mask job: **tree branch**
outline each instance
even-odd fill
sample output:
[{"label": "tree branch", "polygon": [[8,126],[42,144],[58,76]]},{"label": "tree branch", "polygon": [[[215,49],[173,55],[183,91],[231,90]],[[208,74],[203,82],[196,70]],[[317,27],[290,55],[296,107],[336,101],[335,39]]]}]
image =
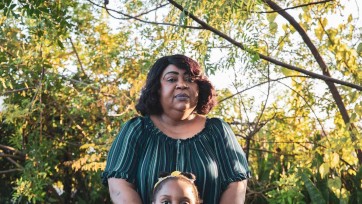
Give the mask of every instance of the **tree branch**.
[{"label": "tree branch", "polygon": [[[23,169],[25,168],[18,163],[9,157],[5,158],[10,161],[12,163],[17,167],[21,169]],[[25,161],[25,158],[24,159]]]},{"label": "tree branch", "polygon": [[[255,52],[260,58],[267,61],[272,63],[286,68],[292,70],[302,73],[303,73],[313,78],[315,78],[323,80],[327,82],[332,82],[350,87],[362,91],[362,86],[355,84],[336,79],[329,76],[326,76],[314,73],[298,67],[285,63],[278,60],[262,54],[260,53]],[[172,0],[168,0],[169,2],[181,11],[185,13],[184,14],[192,19],[198,23],[205,29],[210,31],[231,43],[232,44],[236,46],[245,51],[248,51],[246,47],[241,43],[238,42],[227,35],[218,30],[211,26],[184,9],[181,5]]]},{"label": "tree branch", "polygon": [[[101,8],[106,9],[107,12],[112,18],[120,20],[126,20],[133,19],[144,23],[156,25],[161,25],[172,26],[185,28],[198,29],[203,29],[202,27],[186,26],[184,26],[176,24],[167,23],[159,22],[147,21],[139,18],[135,16],[132,16],[128,14],[122,12],[107,8],[106,6],[99,5],[90,0],[87,0],[87,1],[96,6]],[[128,17],[126,18],[120,18],[113,15],[108,11],[116,12],[115,13]]]},{"label": "tree branch", "polygon": [[[301,97],[308,107],[309,107],[316,119],[319,124],[324,135],[327,135],[324,129],[324,127],[317,115],[313,108],[312,107],[305,98],[306,97],[301,96],[303,95],[301,94],[297,91],[291,87],[286,84],[279,81],[277,82],[280,83],[287,87],[295,93],[300,97]],[[329,142],[328,138],[327,141]]]},{"label": "tree branch", "polygon": [[233,98],[233,97],[246,91],[262,85],[270,82],[277,81],[287,78],[294,77],[309,77],[307,76],[298,75],[295,75],[291,76],[287,76],[280,78],[274,79],[270,79],[266,81],[262,82],[258,84],[256,84],[250,87],[248,87],[231,95],[224,98],[218,101],[218,103],[221,103],[231,98]]},{"label": "tree branch", "polygon": [[251,148],[249,149],[251,150],[263,152],[274,154],[279,155],[287,156],[291,156],[293,157],[298,155],[300,154],[289,154],[285,153],[277,152],[272,151],[263,149]]},{"label": "tree branch", "polygon": [[164,4],[162,4],[158,6],[153,9],[151,9],[147,11],[141,13],[133,17],[140,17],[144,15],[157,10],[170,4],[168,3]]},{"label": "tree branch", "polygon": [[10,169],[8,170],[0,171],[0,174],[12,173],[13,172],[19,171],[23,171],[23,169]]},{"label": "tree branch", "polygon": [[0,144],[0,149],[4,150],[5,152],[8,151],[15,152],[13,153],[18,154],[24,156],[26,155],[22,152],[12,147]]},{"label": "tree branch", "polygon": [[14,55],[8,51],[2,46],[0,44],[0,49],[2,50],[7,54],[12,57],[14,57]]},{"label": "tree branch", "polygon": [[[302,38],[304,42],[310,50],[316,61],[322,70],[323,76],[330,78],[331,78],[328,68],[322,57],[317,49],[309,37],[306,32],[296,20],[290,15],[286,12],[282,10],[278,12],[278,13],[286,19],[297,31]],[[334,83],[338,83],[338,82],[330,80],[325,80],[326,83],[329,88],[332,95],[336,103],[340,113],[341,114],[345,124],[348,125],[350,122],[350,118],[342,99],[342,98],[339,93],[337,88]],[[269,7],[273,9],[274,10],[280,10],[281,8],[274,2],[270,0],[264,0],[265,3],[269,5]],[[356,137],[353,133],[352,128],[351,131],[351,140],[356,141]],[[362,92],[362,86],[356,85],[354,85],[356,89],[361,90]],[[351,124],[351,127],[355,129],[353,124]]]},{"label": "tree branch", "polygon": [[70,36],[69,38],[68,38],[76,55],[77,59],[78,62],[81,70],[84,75],[84,76],[88,78],[88,77],[85,71],[81,60],[77,51],[77,49],[76,49],[72,40]]},{"label": "tree branch", "polygon": [[313,5],[326,3],[331,1],[335,1],[333,0],[323,0],[325,1],[313,2],[308,3],[295,6],[286,8],[282,8],[278,10],[266,11],[259,12],[255,11],[250,11],[253,13],[261,13],[259,14],[266,13],[273,13],[283,11],[289,10],[297,8],[309,6]]},{"label": "tree branch", "polygon": [[30,89],[34,88],[32,87],[28,87],[26,88],[22,88],[18,89],[8,90],[4,92],[0,93],[0,95],[8,95],[9,94],[18,92]]},{"label": "tree branch", "polygon": [[13,158],[19,160],[25,160],[25,158],[20,156],[8,154],[0,153],[0,157],[9,158]]}]

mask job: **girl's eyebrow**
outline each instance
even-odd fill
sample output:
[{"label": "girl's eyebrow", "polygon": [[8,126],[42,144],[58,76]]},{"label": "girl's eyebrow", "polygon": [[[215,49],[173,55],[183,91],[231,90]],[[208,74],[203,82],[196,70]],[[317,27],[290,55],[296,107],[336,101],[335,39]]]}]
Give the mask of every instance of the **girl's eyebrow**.
[{"label": "girl's eyebrow", "polygon": [[180,201],[184,201],[191,202],[191,199],[188,197],[184,197],[180,199],[182,200]]},{"label": "girl's eyebrow", "polygon": [[163,199],[167,199],[171,197],[172,196],[166,195],[160,195],[160,198]]}]

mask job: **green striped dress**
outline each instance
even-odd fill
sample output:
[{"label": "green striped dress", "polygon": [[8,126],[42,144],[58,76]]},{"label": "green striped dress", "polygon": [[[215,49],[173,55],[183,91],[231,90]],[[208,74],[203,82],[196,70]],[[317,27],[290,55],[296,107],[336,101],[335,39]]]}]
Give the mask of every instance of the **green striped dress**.
[{"label": "green striped dress", "polygon": [[156,183],[160,172],[171,172],[176,170],[195,174],[196,178],[196,184],[204,204],[218,204],[222,193],[229,184],[234,181],[239,181],[250,178],[250,173],[244,153],[229,125],[225,122],[217,118],[207,118],[205,128],[193,137],[186,139],[174,139],[166,135],[155,126],[149,116],[133,118],[123,125],[122,129],[113,143],[108,155],[106,167],[102,175],[102,180],[103,184],[107,185],[107,179],[112,177],[125,179],[136,186],[138,192],[144,204],[151,203],[151,197],[154,184]]}]

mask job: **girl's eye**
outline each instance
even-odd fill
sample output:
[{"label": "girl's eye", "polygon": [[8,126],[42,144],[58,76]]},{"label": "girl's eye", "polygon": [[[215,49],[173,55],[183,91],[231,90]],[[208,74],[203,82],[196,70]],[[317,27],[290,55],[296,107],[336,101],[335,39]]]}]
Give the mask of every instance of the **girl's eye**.
[{"label": "girl's eye", "polygon": [[165,204],[171,204],[171,202],[169,201],[163,201],[160,203]]},{"label": "girl's eye", "polygon": [[179,204],[189,204],[189,202],[187,201],[183,201]]}]

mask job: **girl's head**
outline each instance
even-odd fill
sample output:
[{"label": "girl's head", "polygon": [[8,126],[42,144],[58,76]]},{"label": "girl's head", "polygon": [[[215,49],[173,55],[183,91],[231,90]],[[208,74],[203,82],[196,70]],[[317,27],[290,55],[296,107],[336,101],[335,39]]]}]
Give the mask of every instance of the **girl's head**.
[{"label": "girl's head", "polygon": [[168,173],[161,174],[159,180],[154,187],[152,200],[153,204],[199,204],[201,203],[198,192],[197,188],[194,183],[196,177],[192,173],[188,173],[184,172],[175,171],[170,174]]}]

